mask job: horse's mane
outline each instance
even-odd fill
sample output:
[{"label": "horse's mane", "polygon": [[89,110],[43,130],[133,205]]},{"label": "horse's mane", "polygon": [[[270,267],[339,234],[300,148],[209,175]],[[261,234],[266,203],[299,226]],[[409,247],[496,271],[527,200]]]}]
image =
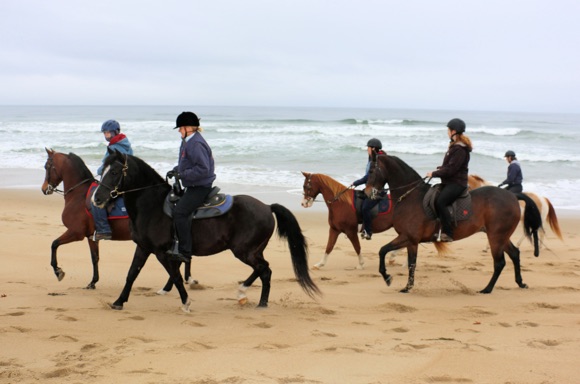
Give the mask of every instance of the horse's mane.
[{"label": "horse's mane", "polygon": [[79,156],[71,152],[68,155],[69,160],[74,168],[78,170],[79,170],[81,179],[93,179],[93,175],[84,162]]},{"label": "horse's mane", "polygon": [[347,203],[352,204],[352,194],[348,193],[344,193],[347,187],[329,176],[322,174],[316,174],[320,180],[321,183],[329,188],[334,195],[334,196],[338,196],[337,201],[343,201]]},{"label": "horse's mane", "polygon": [[415,178],[419,179],[423,179],[422,178],[414,169],[401,159],[395,156],[389,156],[404,172],[407,175],[411,174],[410,173],[415,175]]},{"label": "horse's mane", "polygon": [[104,167],[111,165],[114,161],[124,161],[125,156],[130,160],[136,161],[140,173],[146,177],[153,178],[155,182],[160,182],[164,180],[155,169],[154,169],[146,162],[140,158],[132,155],[128,155],[118,152],[114,155],[107,156],[104,162]]}]

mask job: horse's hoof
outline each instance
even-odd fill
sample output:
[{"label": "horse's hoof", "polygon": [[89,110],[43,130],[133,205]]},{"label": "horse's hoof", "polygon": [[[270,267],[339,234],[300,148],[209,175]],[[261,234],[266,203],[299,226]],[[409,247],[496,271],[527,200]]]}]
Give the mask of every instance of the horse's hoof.
[{"label": "horse's hoof", "polygon": [[56,272],[56,274],[58,281],[62,281],[65,276],[65,272],[61,269],[59,268]]},{"label": "horse's hoof", "polygon": [[166,295],[170,292],[168,291],[166,291],[162,289],[161,289],[156,292],[158,296],[159,295]]},{"label": "horse's hoof", "polygon": [[316,264],[310,269],[315,270],[319,270],[322,265]]},{"label": "horse's hoof", "polygon": [[191,312],[190,310],[191,300],[188,298],[186,302],[181,306],[181,310],[186,313],[190,313]]},{"label": "horse's hoof", "polygon": [[123,305],[121,305],[113,303],[114,304],[109,304],[110,308],[114,310],[121,310],[123,309]]},{"label": "horse's hoof", "polygon": [[364,265],[366,264],[362,263],[364,264],[360,264],[356,266],[356,269],[360,270],[364,270]]},{"label": "horse's hoof", "polygon": [[266,308],[268,307],[268,303],[259,303],[256,308],[258,309],[262,308]]},{"label": "horse's hoof", "polygon": [[88,290],[91,289],[93,290],[97,288],[96,287],[94,283],[90,283],[84,288]]},{"label": "horse's hoof", "polygon": [[248,301],[247,297],[242,297],[244,298],[239,298],[238,301],[239,305],[242,305],[243,306],[247,304],[248,302]]},{"label": "horse's hoof", "polygon": [[186,281],[185,280],[185,284],[194,285],[200,284],[199,283],[199,282],[191,277]]},{"label": "horse's hoof", "polygon": [[404,289],[400,290],[400,293],[409,293],[410,289],[411,288],[405,287]]},{"label": "horse's hoof", "polygon": [[484,290],[479,291],[479,293],[484,294],[490,294],[492,290],[486,289],[482,289]]},{"label": "horse's hoof", "polygon": [[523,289],[527,289],[529,288],[527,284],[523,283],[518,285],[520,286],[519,287]]},{"label": "horse's hoof", "polygon": [[388,287],[389,286],[390,286],[392,282],[392,275],[387,275],[386,279],[385,277],[385,281]]}]

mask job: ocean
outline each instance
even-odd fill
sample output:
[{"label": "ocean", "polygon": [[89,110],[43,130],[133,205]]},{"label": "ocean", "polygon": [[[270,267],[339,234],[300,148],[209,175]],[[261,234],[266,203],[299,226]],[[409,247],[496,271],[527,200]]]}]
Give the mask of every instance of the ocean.
[{"label": "ocean", "polygon": [[[96,172],[106,150],[106,143],[100,131],[102,121],[116,119],[132,144],[135,155],[150,163],[162,176],[176,164],[180,138],[179,133],[174,129],[176,115],[189,109],[200,117],[204,136],[212,148],[216,164],[217,185],[229,193],[275,190],[282,190],[299,197],[304,179],[300,171],[326,174],[347,185],[364,175],[367,160],[366,143],[372,137],[380,138],[387,153],[401,158],[422,175],[440,165],[447,148],[446,122],[455,117],[463,119],[474,146],[469,171],[497,184],[506,178],[507,164],[503,156],[507,149],[515,151],[521,163],[524,176],[524,190],[538,193],[549,198],[556,209],[580,210],[580,203],[572,197],[580,195],[580,114],[542,114],[538,113],[338,108],[176,106],[0,106],[0,171],[42,171],[46,158],[45,146],[64,153],[73,152],[82,157],[92,171]],[[2,186],[40,187],[41,183],[14,177],[14,180],[3,180]]]}]

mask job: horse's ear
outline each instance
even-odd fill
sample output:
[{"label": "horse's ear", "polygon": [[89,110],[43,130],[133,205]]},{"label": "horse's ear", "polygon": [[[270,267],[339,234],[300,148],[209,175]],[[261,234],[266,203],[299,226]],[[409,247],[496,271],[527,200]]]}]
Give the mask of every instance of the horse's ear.
[{"label": "horse's ear", "polygon": [[300,172],[306,177],[310,176],[310,173],[309,173],[302,171]]},{"label": "horse's ear", "polygon": [[54,152],[54,150],[53,149],[49,149],[45,147],[45,149],[46,151],[49,156],[53,154]]}]

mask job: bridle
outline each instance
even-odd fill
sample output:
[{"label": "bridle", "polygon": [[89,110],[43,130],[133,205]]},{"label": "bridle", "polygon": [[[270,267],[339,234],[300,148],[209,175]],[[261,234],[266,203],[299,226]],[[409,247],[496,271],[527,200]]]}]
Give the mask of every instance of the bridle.
[{"label": "bridle", "polygon": [[81,185],[85,183],[90,181],[94,181],[94,178],[88,178],[81,181],[70,188],[66,191],[58,190],[57,186],[60,182],[56,184],[51,182],[51,176],[53,169],[56,173],[58,171],[54,166],[54,156],[49,156],[46,163],[45,168],[46,172],[45,179],[47,186],[46,195],[52,194],[53,192],[61,194],[65,196]]},{"label": "bridle", "polygon": [[[421,185],[428,183],[432,179],[429,177],[425,177],[415,181],[402,186],[399,186],[395,188],[388,188],[381,190],[374,187],[372,188],[371,193],[369,197],[372,200],[376,200],[381,199],[381,195],[388,192],[390,190],[397,190],[409,187],[412,187],[401,195],[396,202],[399,203],[405,198],[412,192]],[[383,171],[380,167],[378,162],[375,158],[375,164],[374,171],[378,170],[383,177]],[[430,179],[426,182],[425,181],[426,179]]]},{"label": "bridle", "polygon": [[[310,202],[310,201],[315,202],[315,197],[317,196],[312,197],[310,193],[310,192],[312,188],[311,177],[312,179],[312,174],[311,174],[307,177],[305,185],[303,187],[304,192],[303,193],[304,199]],[[335,197],[331,200],[326,201],[327,204],[331,204],[337,201],[340,197],[341,196],[351,188],[349,187],[346,188],[334,196]]]},{"label": "bridle", "polygon": [[119,161],[115,161],[123,166],[121,170],[122,174],[116,186],[112,187],[106,184],[101,182],[98,187],[104,187],[111,191],[109,193],[111,199],[115,199],[120,196],[127,193],[132,192],[143,190],[155,187],[162,185],[167,185],[166,182],[128,190],[120,191],[119,189],[127,175],[127,171],[129,167],[128,164],[128,157],[124,156],[125,161],[122,163]]}]

